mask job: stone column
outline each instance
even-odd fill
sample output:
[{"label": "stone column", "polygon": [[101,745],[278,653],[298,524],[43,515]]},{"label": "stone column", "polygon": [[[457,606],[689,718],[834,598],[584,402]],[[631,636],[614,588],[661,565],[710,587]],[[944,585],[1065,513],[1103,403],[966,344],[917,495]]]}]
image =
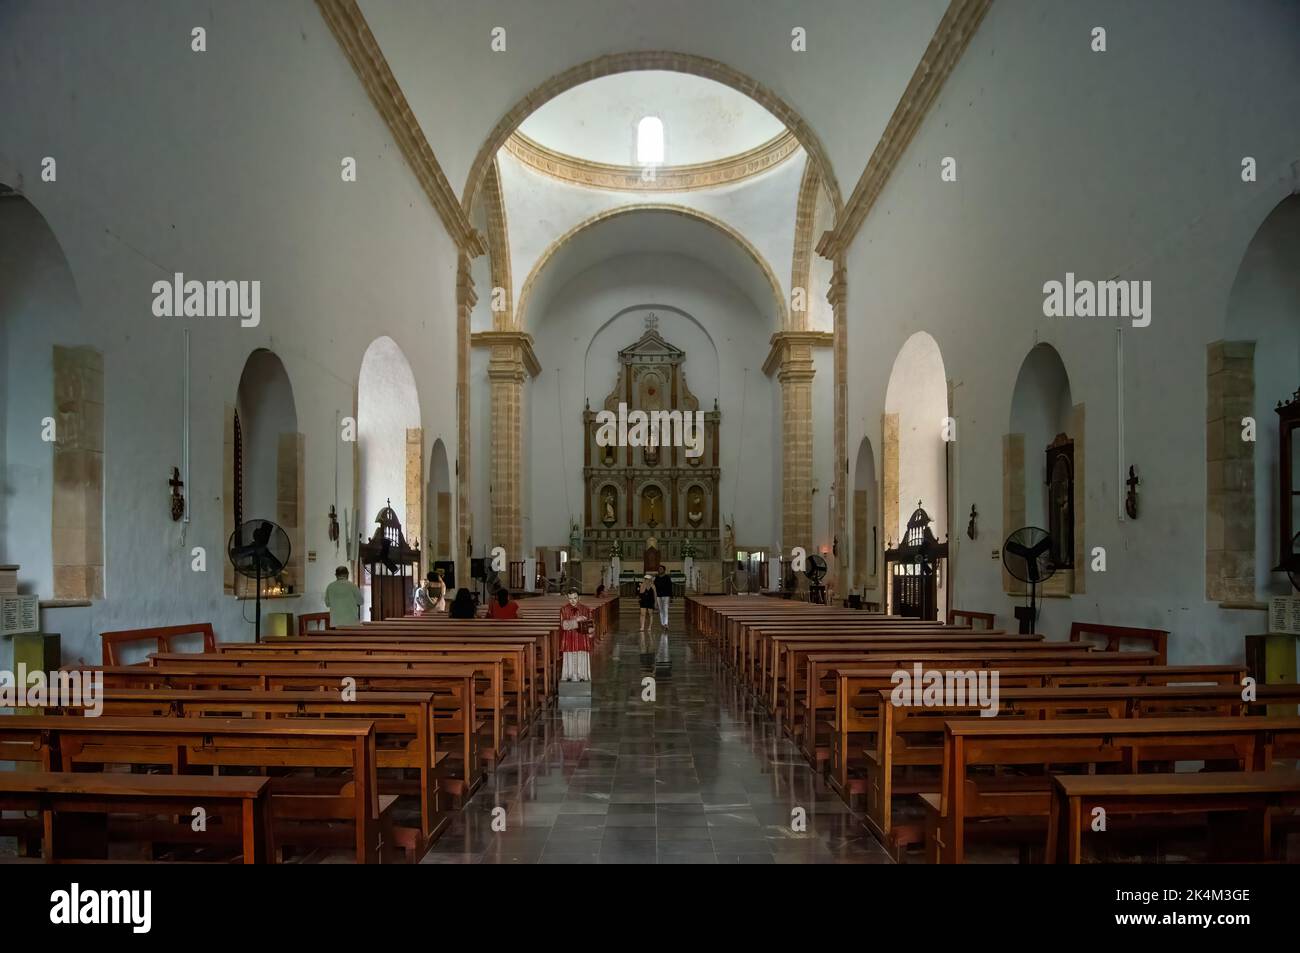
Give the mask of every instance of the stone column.
[{"label": "stone column", "polygon": [[474,288],[469,254],[462,252],[458,260],[457,289],[457,447],[455,466],[457,493],[457,532],[452,544],[457,586],[467,585],[469,580],[469,566],[467,546],[473,531],[470,498],[470,454],[471,450],[469,357],[471,344],[470,315],[477,298]]},{"label": "stone column", "polygon": [[420,546],[423,562],[422,571],[432,567],[433,551],[424,534],[425,497],[425,482],[423,466],[424,456],[424,430],[420,427],[406,429],[405,462],[405,498],[406,502],[403,528],[408,544]]},{"label": "stone column", "polygon": [[504,546],[509,561],[523,560],[523,470],[522,437],[524,386],[529,376],[540,372],[529,336],[519,331],[493,331],[473,334],[473,345],[491,348],[488,369],[491,398],[490,474],[492,527],[488,547]]},{"label": "stone column", "polygon": [[850,553],[847,530],[848,485],[847,480],[849,465],[847,453],[847,310],[847,270],[842,255],[835,259],[831,283],[827,295],[833,314],[834,427],[833,432],[835,461],[833,490],[835,505],[832,515],[832,531],[839,543],[838,565],[832,568],[837,577],[837,590],[845,590],[850,562]]},{"label": "stone column", "polygon": [[[1206,597],[1211,600],[1229,603],[1253,603],[1255,599],[1255,443],[1242,440],[1242,417],[1254,415],[1254,341],[1217,341],[1207,347],[1207,392]],[[1257,420],[1257,426],[1272,423]]]},{"label": "stone column", "polygon": [[103,361],[102,353],[90,347],[53,347],[54,414],[52,523],[51,527],[54,598],[82,600],[104,598],[104,509],[103,480],[104,412]]},{"label": "stone column", "polygon": [[813,347],[831,343],[831,335],[825,332],[785,331],[773,335],[772,346],[764,366],[765,373],[776,372],[781,387],[782,403],[782,505],[781,538],[786,555],[797,545],[812,553],[813,426],[812,387],[814,376]]}]

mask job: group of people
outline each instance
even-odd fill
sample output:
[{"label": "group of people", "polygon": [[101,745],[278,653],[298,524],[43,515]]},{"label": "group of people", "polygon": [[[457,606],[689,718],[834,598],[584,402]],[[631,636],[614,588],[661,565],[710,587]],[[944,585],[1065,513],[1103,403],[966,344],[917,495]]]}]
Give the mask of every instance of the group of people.
[{"label": "group of people", "polygon": [[656,573],[646,572],[638,590],[640,613],[640,632],[647,632],[653,624],[653,614],[657,609],[662,630],[667,630],[669,623],[669,609],[673,593],[673,585],[671,576],[661,564]]},{"label": "group of people", "polygon": [[[578,589],[569,590],[566,604],[560,609],[563,661],[562,680],[587,682],[591,680],[590,654],[598,638],[591,609],[581,604]],[[446,611],[450,619],[474,619],[477,614],[477,602],[470,590],[459,588],[449,607],[446,600],[447,588],[442,569],[428,572],[424,582],[414,593],[414,614],[418,616]],[[330,613],[330,626],[335,627],[358,624],[363,598],[361,591],[349,578],[349,568],[341,566],[336,569],[336,580],[326,588],[325,601]],[[663,629],[667,629],[669,601],[672,593],[671,578],[661,569],[657,577],[647,573],[642,586],[642,632],[647,631],[651,611],[658,605]],[[487,615],[491,619],[508,620],[518,618],[519,606],[506,587],[501,587],[489,603]],[[651,600],[647,605],[646,592]]]},{"label": "group of people", "polygon": [[[478,603],[472,592],[464,587],[458,589],[450,604],[447,603],[447,587],[442,569],[428,572],[423,584],[415,590],[413,601],[413,615],[420,616],[445,611],[450,619],[473,619],[477,616]],[[358,624],[364,599],[360,588],[350,581],[348,566],[338,566],[335,581],[327,587],[324,595],[326,605],[330,613],[330,626],[334,628]],[[506,588],[501,587],[489,603],[487,615],[491,619],[509,620],[518,618],[519,606]]]},{"label": "group of people", "polygon": [[[445,611],[450,619],[474,619],[477,614],[478,603],[472,592],[464,587],[459,588],[449,607],[446,602],[447,587],[442,568],[427,574],[424,584],[414,592],[414,615],[419,616]],[[497,620],[512,620],[518,618],[519,606],[507,588],[500,587],[488,604],[487,618]]]}]

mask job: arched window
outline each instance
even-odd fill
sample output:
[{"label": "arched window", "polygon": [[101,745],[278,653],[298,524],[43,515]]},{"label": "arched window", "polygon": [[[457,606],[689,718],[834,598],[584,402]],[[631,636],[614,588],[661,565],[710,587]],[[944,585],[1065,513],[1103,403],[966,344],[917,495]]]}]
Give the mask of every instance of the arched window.
[{"label": "arched window", "polygon": [[637,127],[636,150],[637,163],[641,165],[649,165],[662,164],[664,160],[664,130],[662,121],[658,118],[653,116],[646,116],[639,121]]}]

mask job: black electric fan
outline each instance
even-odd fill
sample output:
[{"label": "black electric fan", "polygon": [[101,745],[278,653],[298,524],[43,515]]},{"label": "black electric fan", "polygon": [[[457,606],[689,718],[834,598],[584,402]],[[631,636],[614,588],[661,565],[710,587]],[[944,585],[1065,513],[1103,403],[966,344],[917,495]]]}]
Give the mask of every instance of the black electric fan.
[{"label": "black electric fan", "polygon": [[291,549],[289,537],[283,529],[269,520],[251,520],[245,522],[232,533],[228,545],[228,557],[235,571],[244,576],[255,580],[255,641],[260,643],[261,603],[261,579],[276,576],[288,565]]},{"label": "black electric fan", "polygon": [[1036,619],[1037,587],[1054,574],[1055,566],[1051,557],[1052,540],[1049,534],[1039,527],[1027,526],[1016,530],[1005,540],[1002,550],[1003,565],[1013,577],[1029,585],[1029,603],[1027,607],[1016,607],[1015,612],[1021,634],[1033,634]]},{"label": "black electric fan", "polygon": [[814,603],[825,604],[826,600],[826,588],[820,582],[827,574],[828,566],[825,560],[821,555],[815,553],[807,556],[804,574],[810,582],[809,601]]}]

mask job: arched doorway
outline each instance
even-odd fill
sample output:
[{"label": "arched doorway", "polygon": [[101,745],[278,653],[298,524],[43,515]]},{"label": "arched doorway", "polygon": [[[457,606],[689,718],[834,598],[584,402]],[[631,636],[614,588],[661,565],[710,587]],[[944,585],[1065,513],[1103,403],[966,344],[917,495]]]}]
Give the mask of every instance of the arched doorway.
[{"label": "arched doorway", "polygon": [[[1291,460],[1292,487],[1281,487],[1278,405],[1290,403],[1300,383],[1300,195],[1289,195],[1270,212],[1249,243],[1232,285],[1225,316],[1224,339],[1209,345],[1207,359],[1207,434],[1206,597],[1222,602],[1247,604],[1292,592],[1285,574],[1273,571],[1289,542],[1281,539],[1284,529],[1284,507],[1290,508],[1291,535],[1300,529],[1300,496],[1292,495],[1300,468],[1300,459]],[[1247,436],[1245,418],[1254,418],[1253,439]]]},{"label": "arched doorway", "polygon": [[[1013,392],[1004,460],[1004,537],[1023,526],[1035,526],[1047,531],[1052,541],[1051,556],[1056,571],[1043,588],[1044,593],[1061,595],[1083,591],[1082,555],[1084,448],[1081,412],[1073,403],[1068,375],[1059,353],[1051,344],[1041,343],[1032,348],[1022,362]],[[1024,591],[1024,585],[1004,573],[1005,591],[1018,594]]]},{"label": "arched doorway", "polygon": [[411,545],[423,544],[423,453],[418,392],[410,365],[401,349],[391,337],[375,338],[364,353],[358,379],[356,452],[359,456],[359,532],[367,540],[373,534],[376,516],[388,505],[401,519],[404,536]]},{"label": "arched doorway", "polygon": [[877,590],[879,579],[878,560],[882,542],[879,538],[878,496],[874,452],[870,439],[864,436],[860,444],[854,470],[854,486],[852,503],[853,521],[853,588],[856,594],[863,594],[865,590]]},{"label": "arched doorway", "polygon": [[[44,215],[25,197],[0,183],[0,370],[0,470],[5,488],[0,494],[0,562],[21,564],[22,577],[37,592],[68,600],[102,599],[105,593],[106,513],[104,503],[104,380],[102,352],[90,345],[96,338],[84,328],[78,290],[66,256]],[[0,663],[7,657],[8,648],[0,645]]]},{"label": "arched doorway", "polygon": [[[262,580],[263,597],[301,592],[305,581],[303,573],[303,533],[305,498],[303,455],[304,439],[299,430],[292,385],[281,359],[269,349],[256,349],[247,358],[239,382],[234,406],[227,408],[224,485],[224,505],[227,540],[236,528],[251,520],[270,520],[285,530],[291,545],[290,561],[279,577]],[[255,581],[235,574],[228,561],[224,559],[226,591],[246,599],[255,595]]]},{"label": "arched doorway", "polygon": [[[948,449],[954,436],[949,418],[948,387],[943,359],[937,341],[926,332],[916,332],[906,340],[895,359],[888,383],[882,432],[884,459],[882,479],[882,529],[887,549],[896,546],[906,538],[908,524],[917,509],[923,509],[931,521],[927,527],[939,543],[946,543],[949,533],[948,492]],[[940,618],[947,618],[951,565],[945,560],[940,563],[935,580],[935,607]]]},{"label": "arched doorway", "polygon": [[452,509],[450,468],[446,447],[442,439],[438,438],[434,442],[430,454],[428,476],[426,530],[422,545],[428,551],[428,565],[438,562],[455,562],[452,550]]}]

